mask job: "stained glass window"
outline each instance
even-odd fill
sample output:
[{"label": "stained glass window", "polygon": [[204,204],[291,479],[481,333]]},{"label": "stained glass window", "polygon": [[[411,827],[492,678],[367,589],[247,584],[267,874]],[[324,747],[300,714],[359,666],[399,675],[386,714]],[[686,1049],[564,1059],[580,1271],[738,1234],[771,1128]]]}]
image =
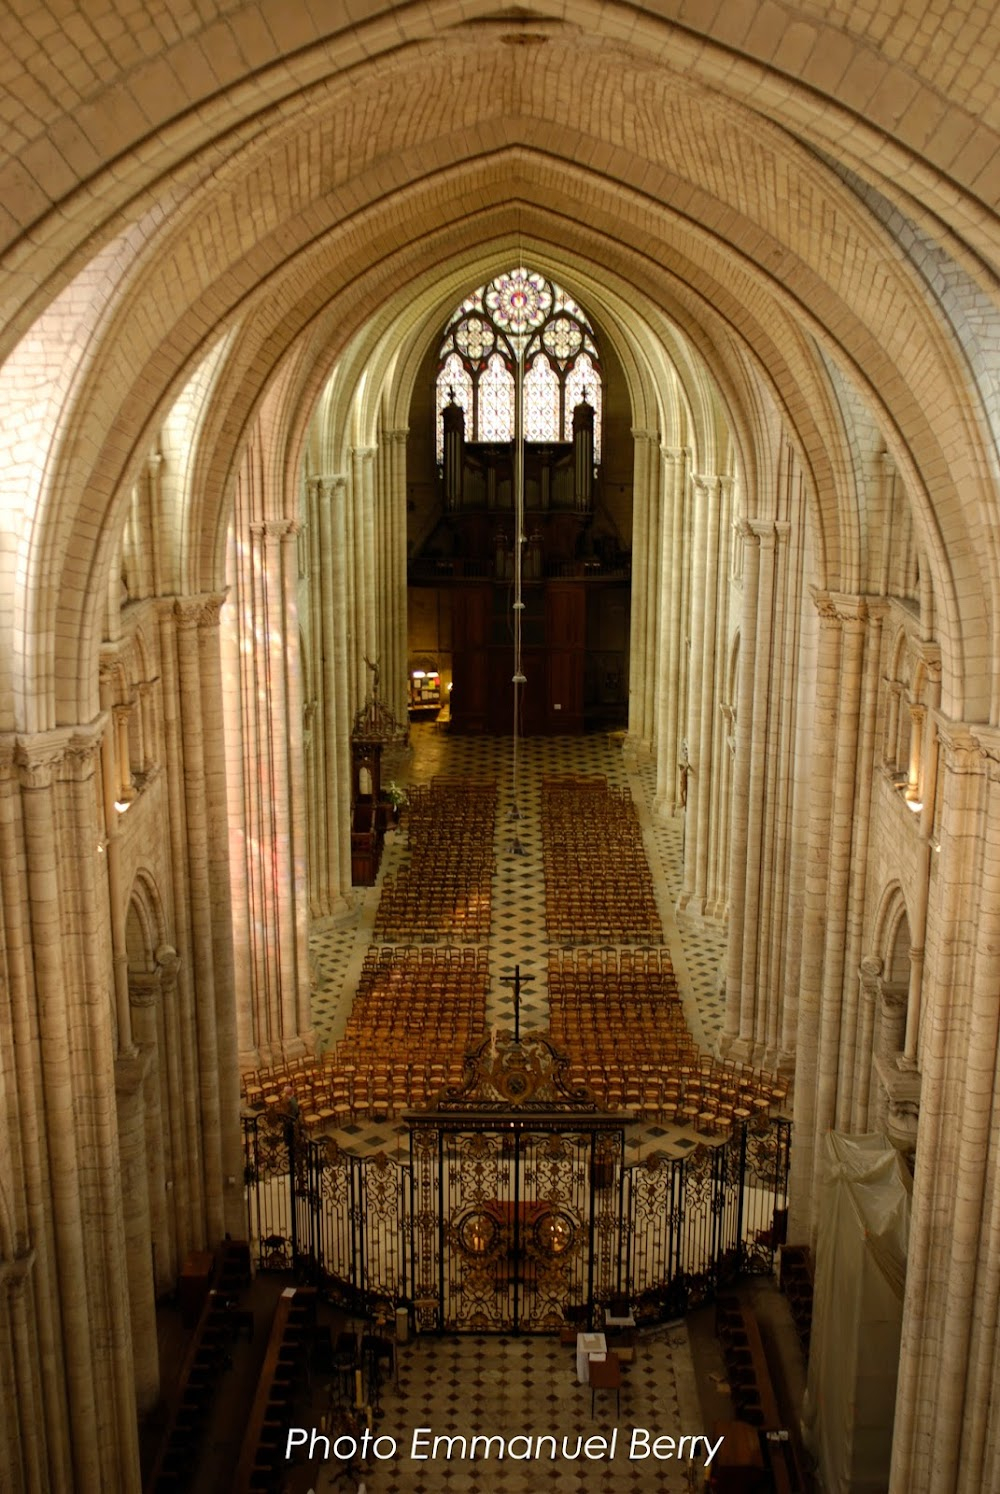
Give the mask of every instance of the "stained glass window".
[{"label": "stained glass window", "polygon": [[558,439],[560,406],[560,385],[558,375],[551,366],[547,357],[542,353],[535,357],[524,377],[524,433],[526,441],[550,441]]},{"label": "stained glass window", "polygon": [[565,391],[564,440],[572,441],[572,424],[573,408],[584,400],[592,406],[595,412],[594,422],[595,434],[595,462],[600,460],[600,439],[602,408],[602,390],[599,372],[589,353],[584,350],[576,360],[566,380]]},{"label": "stained glass window", "polygon": [[487,367],[478,382],[478,440],[491,442],[508,442],[514,439],[514,426],[515,379],[501,355],[496,352],[489,360]]},{"label": "stained glass window", "polygon": [[561,288],[539,273],[517,265],[464,299],[449,319],[439,351],[437,386],[437,460],[443,460],[443,436],[440,412],[449,401],[449,388],[466,413],[466,440],[506,442],[513,439],[517,362],[523,362],[525,439],[533,442],[571,441],[573,409],[585,395],[595,411],[595,461],[600,457],[602,398],[600,360],[592,326],[582,309]]},{"label": "stained glass window", "polygon": [[529,272],[521,267],[497,278],[484,290],[483,301],[495,324],[509,334],[516,336],[525,334],[541,326],[552,307],[553,295],[550,286],[540,275]]},{"label": "stained glass window", "polygon": [[478,317],[466,317],[459,324],[455,333],[455,345],[467,361],[477,367],[484,365],[496,345],[496,336],[489,323]]},{"label": "stained glass window", "polygon": [[464,409],[466,417],[465,434],[467,439],[473,439],[472,414],[474,399],[473,382],[460,356],[452,351],[441,367],[437,382],[437,461],[443,461],[443,426],[440,413],[452,400]]},{"label": "stained glass window", "polygon": [[579,323],[565,316],[557,316],[543,329],[542,342],[547,351],[557,359],[564,362],[578,353],[583,345],[583,330]]}]

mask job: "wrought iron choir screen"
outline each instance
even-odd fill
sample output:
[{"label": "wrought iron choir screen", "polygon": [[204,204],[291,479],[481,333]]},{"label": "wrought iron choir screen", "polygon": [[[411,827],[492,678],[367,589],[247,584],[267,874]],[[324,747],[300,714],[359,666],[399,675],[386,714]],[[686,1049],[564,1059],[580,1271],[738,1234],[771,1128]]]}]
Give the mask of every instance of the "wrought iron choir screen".
[{"label": "wrought iron choir screen", "polygon": [[784,1230],[791,1125],[766,1115],[741,1124],[722,1142],[695,1145],[682,1157],[656,1152],[632,1162],[626,1142],[631,1117],[601,1112],[587,1092],[569,1087],[566,1060],[543,1038],[530,1034],[517,1043],[504,1033],[496,1043],[487,1037],[468,1059],[463,1086],[440,1097],[436,1108],[408,1116],[409,1132],[392,1150],[363,1158],[346,1153],[333,1139],[310,1139],[292,1119],[260,1114],[245,1121],[248,1227],[261,1269],[292,1269],[326,1283],[341,1297],[384,1298],[410,1306],[422,1331],[547,1331],[567,1321],[567,1309],[592,1310],[612,1296],[627,1294],[641,1322],[673,1317],[704,1302],[738,1274],[768,1272]]}]

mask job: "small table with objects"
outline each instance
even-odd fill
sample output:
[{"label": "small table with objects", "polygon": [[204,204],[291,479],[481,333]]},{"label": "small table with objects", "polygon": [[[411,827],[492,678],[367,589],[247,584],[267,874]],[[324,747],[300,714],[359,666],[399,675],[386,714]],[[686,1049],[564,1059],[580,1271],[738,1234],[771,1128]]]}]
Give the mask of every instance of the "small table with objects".
[{"label": "small table with objects", "polygon": [[607,1351],[606,1337],[604,1333],[591,1332],[582,1332],[577,1334],[577,1342],[576,1365],[578,1384],[589,1384],[589,1365],[590,1357],[595,1354],[606,1355]]}]

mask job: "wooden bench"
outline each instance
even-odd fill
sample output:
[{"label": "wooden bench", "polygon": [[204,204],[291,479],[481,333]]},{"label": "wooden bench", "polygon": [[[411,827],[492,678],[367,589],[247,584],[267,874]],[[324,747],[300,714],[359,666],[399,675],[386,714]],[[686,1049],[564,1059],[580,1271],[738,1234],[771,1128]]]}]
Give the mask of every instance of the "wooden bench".
[{"label": "wooden bench", "polygon": [[805,1356],[808,1357],[810,1341],[814,1286],[813,1275],[813,1261],[810,1249],[803,1245],[783,1245],[779,1251],[781,1289],[788,1299],[797,1334]]},{"label": "wooden bench", "polygon": [[735,1299],[722,1298],[717,1305],[717,1329],[722,1345],[734,1405],[740,1419],[756,1427],[761,1437],[770,1468],[775,1494],[803,1494],[806,1484],[797,1435],[787,1427],[779,1407],[756,1317],[752,1310]]},{"label": "wooden bench", "polygon": [[145,1485],[147,1494],[164,1494],[189,1488],[193,1469],[197,1461],[205,1427],[221,1372],[228,1366],[236,1329],[235,1310],[229,1294],[210,1290],[184,1360],[158,1455]]},{"label": "wooden bench", "polygon": [[287,1288],[278,1301],[234,1480],[232,1494],[247,1494],[273,1486],[287,1467],[284,1441],[279,1432],[287,1428],[298,1375],[307,1369],[315,1327],[316,1293],[315,1288]]}]

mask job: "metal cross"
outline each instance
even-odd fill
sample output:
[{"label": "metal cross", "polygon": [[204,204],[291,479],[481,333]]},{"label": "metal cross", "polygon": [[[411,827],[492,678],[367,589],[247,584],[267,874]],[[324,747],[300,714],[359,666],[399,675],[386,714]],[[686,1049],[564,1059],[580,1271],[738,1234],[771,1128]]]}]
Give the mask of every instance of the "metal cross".
[{"label": "metal cross", "polygon": [[500,977],[500,983],[513,986],[514,1020],[514,1042],[519,1042],[520,994],[522,985],[533,981],[535,977],[531,975],[521,976],[519,964],[515,964],[514,976]]}]

